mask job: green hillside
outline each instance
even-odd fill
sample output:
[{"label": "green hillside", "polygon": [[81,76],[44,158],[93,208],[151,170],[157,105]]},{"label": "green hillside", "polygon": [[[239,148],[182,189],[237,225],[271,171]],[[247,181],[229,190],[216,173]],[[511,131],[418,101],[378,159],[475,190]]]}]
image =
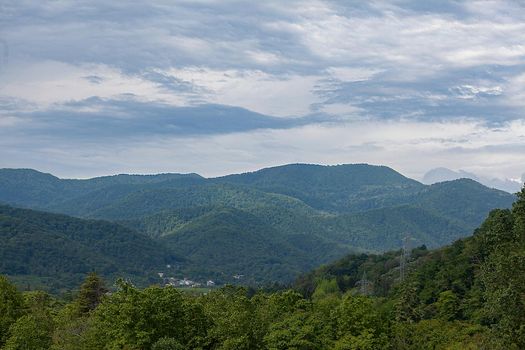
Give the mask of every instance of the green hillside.
[{"label": "green hillside", "polygon": [[[121,220],[142,218],[166,210],[181,209],[202,206],[226,206],[244,209],[270,205],[293,209],[298,212],[313,212],[313,210],[300,201],[294,198],[276,194],[262,192],[254,189],[226,184],[218,184],[204,183],[202,184],[194,184],[186,186],[172,185],[161,188],[146,189],[141,188],[112,201],[106,206],[102,205],[90,212],[85,213],[81,216],[96,218],[100,218],[112,220]],[[68,205],[60,207],[60,211],[73,211],[76,209],[67,209]]]},{"label": "green hillside", "polygon": [[0,273],[16,277],[18,281],[52,290],[68,288],[78,283],[87,272],[96,271],[106,277],[127,276],[139,284],[150,283],[157,280],[156,271],[167,265],[181,260],[160,244],[132,230],[110,222],[78,219],[66,216],[24,209],[18,209],[7,206],[0,206]]},{"label": "green hillside", "polygon": [[[411,253],[406,259],[406,280],[400,281],[400,272],[401,250],[391,251],[381,254],[350,254],[341,259],[325,265],[299,278],[296,282],[296,287],[307,295],[311,294],[321,281],[335,279],[340,290],[344,292],[358,288],[358,281],[362,279],[364,272],[374,286],[371,293],[378,296],[400,296],[405,292],[404,287],[413,285],[417,294],[421,315],[433,314],[432,303],[436,302],[441,292],[451,290],[459,296],[457,312],[463,312],[462,318],[471,318],[469,308],[485,301],[480,299],[481,288],[487,274],[495,278],[494,274],[506,265],[496,266],[494,264],[512,260],[525,253],[525,190],[522,190],[519,201],[514,204],[512,209],[496,209],[491,212],[479,228],[475,230],[473,236],[457,240],[451,244],[435,250],[429,250],[424,246],[410,248]],[[520,275],[524,266],[516,262],[511,274]],[[498,276],[498,280],[502,281],[502,286],[512,281],[503,282],[505,276]],[[399,288],[401,282],[405,286]]]},{"label": "green hillside", "polygon": [[406,177],[387,167],[362,164],[330,166],[292,164],[249,173],[207,179],[195,174],[119,175],[83,180],[66,180],[32,170],[18,169],[0,169],[0,201],[8,204],[70,215],[81,218],[110,220],[142,234],[184,260],[173,273],[180,277],[209,278],[230,282],[233,275],[242,274],[246,283],[259,284],[277,281],[290,281],[298,274],[350,252],[380,252],[399,248],[404,237],[409,236],[413,245],[424,244],[430,248],[437,247],[469,235],[493,208],[509,208],[515,197],[507,193],[487,188],[471,180],[458,180],[427,186]]},{"label": "green hillside", "polygon": [[443,217],[449,218],[455,223],[463,226],[471,231],[478,226],[486,217],[489,211],[494,208],[509,208],[512,201],[516,197],[505,192],[488,188],[475,181],[468,179],[459,179],[435,184],[418,193],[412,200],[412,204],[426,209]]},{"label": "green hillside", "polygon": [[470,233],[468,226],[460,226],[448,218],[439,215],[424,208],[406,205],[396,207],[377,209],[355,214],[343,214],[324,221],[329,230],[326,235],[342,243],[372,251],[384,251],[398,248],[405,237],[409,235],[413,244],[424,244],[430,247],[437,247],[448,243],[460,237],[464,237]]},{"label": "green hillside", "polygon": [[178,255],[186,258],[187,262],[182,264],[182,268],[191,276],[207,278],[211,277],[220,282],[234,282],[233,275],[243,275],[242,282],[249,284],[274,281],[285,282],[291,280],[303,271],[312,268],[320,263],[327,262],[343,254],[349,250],[312,235],[296,234],[283,234],[250,213],[232,208],[218,208],[202,215],[186,224],[174,233],[162,237],[161,241]]}]

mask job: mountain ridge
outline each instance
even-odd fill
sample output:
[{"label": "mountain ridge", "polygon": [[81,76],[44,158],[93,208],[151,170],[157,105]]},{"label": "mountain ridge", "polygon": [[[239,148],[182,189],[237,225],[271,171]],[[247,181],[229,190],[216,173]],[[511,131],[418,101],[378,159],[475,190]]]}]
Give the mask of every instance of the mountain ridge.
[{"label": "mountain ridge", "polygon": [[[404,236],[411,235],[414,243],[438,247],[470,234],[493,208],[509,208],[515,198],[512,194],[488,188],[472,180],[456,180],[428,186],[408,178],[388,167],[359,164],[326,166],[311,164],[289,164],[247,173],[214,178],[205,178],[197,174],[121,175],[81,180],[62,179],[32,170],[0,170],[0,201],[6,204],[68,215],[83,219],[98,219],[109,220],[168,247],[170,252],[184,259],[178,274],[221,279],[227,283],[234,274],[245,274],[245,282],[257,284],[276,281],[287,282],[296,274],[349,253],[362,251],[381,252],[398,248]],[[231,252],[238,252],[238,267],[231,260]]]}]

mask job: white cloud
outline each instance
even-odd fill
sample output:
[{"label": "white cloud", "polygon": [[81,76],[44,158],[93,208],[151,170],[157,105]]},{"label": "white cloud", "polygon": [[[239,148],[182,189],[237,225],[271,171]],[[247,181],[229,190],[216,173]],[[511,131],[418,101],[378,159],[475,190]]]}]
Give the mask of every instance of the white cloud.
[{"label": "white cloud", "polygon": [[260,64],[264,66],[267,65],[274,65],[284,62],[283,58],[274,53],[254,50],[249,50],[245,53],[250,57],[251,57],[256,64]]},{"label": "white cloud", "polygon": [[0,115],[0,127],[6,128],[11,127],[18,126],[22,123],[24,122],[21,118],[13,116],[7,115]]},{"label": "white cloud", "polygon": [[471,22],[448,18],[437,15],[388,12],[380,16],[346,17],[339,14],[336,8],[325,7],[322,11],[311,7],[311,11],[303,10],[302,19],[298,22],[290,24],[277,22],[275,25],[294,33],[315,55],[329,61],[346,62],[357,62],[361,60],[375,65],[379,68],[387,67],[395,72],[410,72],[424,75],[424,70],[434,72],[455,66],[466,67],[487,64],[511,65],[523,62],[525,54],[524,38],[519,33],[525,32],[525,24],[518,24],[512,21],[508,23],[495,23],[489,20]]},{"label": "white cloud", "polygon": [[278,116],[299,116],[307,114],[311,111],[310,105],[319,101],[314,92],[314,87],[320,76],[297,75],[293,74],[279,76],[267,73],[260,70],[218,70],[202,67],[189,67],[182,69],[170,69],[167,73],[174,77],[188,81],[208,92],[206,99],[210,102],[243,107],[260,113]]},{"label": "white cloud", "polygon": [[487,95],[498,96],[502,94],[503,90],[501,86],[475,86],[468,84],[458,86],[450,89],[455,93],[456,93],[459,98],[470,99],[474,98],[478,95],[482,94]]},{"label": "white cloud", "polygon": [[506,87],[508,94],[506,97],[507,101],[510,105],[516,106],[521,108],[525,107],[525,73],[522,73],[508,78],[508,83]]},{"label": "white cloud", "polygon": [[118,99],[123,95],[131,94],[144,101],[160,101],[179,106],[191,105],[195,101],[239,106],[264,114],[279,116],[301,116],[311,112],[310,105],[320,101],[313,89],[320,77],[294,74],[284,75],[274,75],[258,70],[238,70],[234,69],[216,70],[205,67],[172,68],[166,71],[158,69],[152,71],[167,77],[176,79],[193,87],[188,91],[172,91],[164,89],[158,82],[139,74],[127,74],[116,68],[100,64],[73,65],[54,61],[39,62],[11,65],[9,72],[5,77],[5,85],[0,88],[0,95],[33,102],[42,109],[51,105],[76,100],[80,100],[95,96],[108,99]]},{"label": "white cloud", "polygon": [[[54,61],[41,61],[39,62],[22,62],[10,65],[9,71],[5,75],[5,85],[0,88],[0,94],[9,97],[33,102],[40,108],[46,108],[54,104],[83,99],[95,96],[103,98],[114,98],[126,94],[132,94],[147,100],[154,100],[159,99],[168,101],[174,104],[185,104],[185,96],[179,96],[163,92],[154,82],[143,79],[139,76],[125,74],[118,69],[101,64],[93,64],[75,65]],[[91,80],[85,78],[89,76],[99,77],[100,81],[96,83]]]},{"label": "white cloud", "polygon": [[370,79],[374,75],[380,72],[380,70],[364,67],[359,68],[355,67],[348,67],[343,66],[339,67],[331,67],[326,70],[330,75],[333,78],[341,81],[348,82],[364,81]]},{"label": "white cloud", "polygon": [[349,104],[337,103],[331,104],[322,104],[322,112],[326,113],[326,114],[339,116],[357,118],[362,118],[361,113],[362,115],[363,110],[357,107],[353,106]]},{"label": "white cloud", "polygon": [[[18,101],[0,115],[0,124],[4,129],[19,127],[21,122],[15,112],[42,111],[52,106],[93,97],[116,101],[128,98],[152,104],[160,102],[176,106],[212,103],[240,106],[260,113],[278,116],[301,116],[316,112],[331,114],[354,122],[290,129],[185,138],[139,139],[136,144],[125,140],[116,144],[87,147],[74,140],[54,140],[48,135],[38,135],[31,141],[3,138],[2,165],[57,168],[67,174],[66,166],[76,170],[76,175],[114,172],[151,171],[153,161],[156,171],[199,171],[206,174],[216,174],[296,161],[327,163],[352,162],[386,163],[415,176],[438,164],[457,169],[470,169],[487,176],[519,177],[523,170],[525,83],[525,8],[519,1],[385,1],[353,2],[322,0],[246,2],[230,1],[76,1],[40,2],[4,0],[0,12],[0,42],[8,44],[10,65],[1,67],[0,99]],[[97,106],[75,106],[90,111]],[[122,162],[125,155],[131,157],[131,163]]]}]

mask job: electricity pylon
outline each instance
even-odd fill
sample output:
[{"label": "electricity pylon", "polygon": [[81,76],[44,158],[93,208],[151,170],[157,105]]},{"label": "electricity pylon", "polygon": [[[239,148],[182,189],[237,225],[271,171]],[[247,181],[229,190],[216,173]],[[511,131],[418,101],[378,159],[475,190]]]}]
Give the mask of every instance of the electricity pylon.
[{"label": "electricity pylon", "polygon": [[372,293],[372,282],[370,282],[367,278],[366,271],[364,271],[362,276],[361,280],[357,282],[357,285],[359,285],[359,293],[362,295],[368,296],[369,295]]},{"label": "electricity pylon", "polygon": [[410,235],[408,235],[403,238],[402,249],[400,257],[400,281],[403,282],[405,278],[406,274],[406,266],[408,261],[410,257],[410,251],[409,247]]}]

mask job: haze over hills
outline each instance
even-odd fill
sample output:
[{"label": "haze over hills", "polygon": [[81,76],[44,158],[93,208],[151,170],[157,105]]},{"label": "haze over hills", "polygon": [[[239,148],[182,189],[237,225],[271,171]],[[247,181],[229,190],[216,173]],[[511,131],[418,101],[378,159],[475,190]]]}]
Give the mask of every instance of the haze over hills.
[{"label": "haze over hills", "polygon": [[521,190],[522,186],[525,181],[525,172],[520,180],[506,179],[490,178],[479,176],[473,173],[462,170],[455,171],[444,167],[430,169],[423,177],[422,182],[426,184],[432,184],[445,181],[450,181],[462,178],[466,178],[474,180],[481,183],[487,187],[502,190],[511,193],[515,193]]},{"label": "haze over hills", "polygon": [[[437,247],[470,234],[483,220],[492,208],[509,208],[516,197],[508,193],[488,188],[472,180],[461,179],[428,186],[406,177],[388,167],[357,164],[326,166],[303,164],[290,164],[247,173],[214,178],[205,178],[195,174],[120,175],[81,180],[62,179],[30,169],[0,169],[0,201],[10,205],[65,214],[84,219],[105,219],[126,227],[132,236],[138,232],[153,242],[158,242],[181,261],[177,265],[177,274],[202,279],[213,278],[220,282],[232,282],[232,275],[244,275],[243,283],[287,282],[300,273],[354,251],[382,251],[400,248],[402,238],[410,234],[411,244]],[[14,273],[8,270],[0,273]]]}]

